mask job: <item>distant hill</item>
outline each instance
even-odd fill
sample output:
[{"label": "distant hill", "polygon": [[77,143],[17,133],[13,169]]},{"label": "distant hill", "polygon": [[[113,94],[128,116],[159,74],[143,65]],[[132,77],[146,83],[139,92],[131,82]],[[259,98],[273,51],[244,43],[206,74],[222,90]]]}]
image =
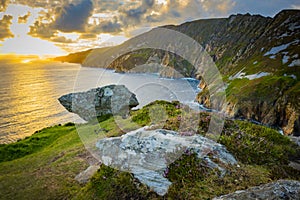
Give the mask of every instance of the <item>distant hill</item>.
[{"label": "distant hill", "polygon": [[[285,134],[300,135],[300,22],[300,10],[283,10],[273,18],[247,14],[243,15],[233,15],[228,18],[199,20],[185,23],[177,26],[171,25],[162,27],[178,31],[189,36],[202,45],[215,62],[227,86],[226,93],[228,104],[225,112],[232,117],[250,119],[271,126],[282,128]],[[95,49],[80,53],[58,58],[59,61],[80,63],[84,66],[109,68],[121,72],[125,72],[139,65],[154,63],[163,64],[174,69],[184,76],[201,79],[201,74],[182,58],[172,53],[154,49],[144,49],[111,58],[110,55],[114,55],[119,48],[129,48],[133,44],[138,43],[143,38],[150,37],[155,29],[131,39],[116,47]],[[210,108],[209,93],[204,82],[201,83],[202,91],[198,96],[196,100]],[[173,73],[163,72],[160,76],[176,77]]]},{"label": "distant hill", "polygon": [[72,53],[68,55],[59,57],[53,58],[54,61],[59,61],[63,62],[76,63],[83,64],[83,63],[85,59],[93,50],[94,49],[90,49],[90,50],[80,52]]}]

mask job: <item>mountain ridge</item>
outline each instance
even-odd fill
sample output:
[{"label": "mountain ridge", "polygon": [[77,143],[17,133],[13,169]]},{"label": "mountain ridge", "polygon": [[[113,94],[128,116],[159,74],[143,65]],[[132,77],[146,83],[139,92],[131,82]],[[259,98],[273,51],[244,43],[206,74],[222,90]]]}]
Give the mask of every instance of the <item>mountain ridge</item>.
[{"label": "mountain ridge", "polygon": [[[242,14],[232,15],[228,18],[202,19],[177,25],[167,25],[162,27],[180,32],[189,36],[200,44],[212,58],[221,73],[226,84],[227,108],[225,112],[232,117],[257,121],[269,126],[280,127],[285,134],[300,135],[300,84],[298,80],[300,76],[300,47],[300,10],[283,10],[272,18],[259,15]],[[175,69],[182,76],[201,79],[202,75],[197,73],[193,66],[178,55],[160,50],[144,49],[134,51],[112,58],[108,56],[114,54],[120,48],[130,48],[130,46],[153,32],[156,28],[129,40],[120,45],[109,48],[92,50],[80,63],[84,66],[95,67],[102,67],[116,70],[118,72],[126,72],[133,69],[137,66],[145,64],[157,63]],[[210,108],[210,95],[208,89],[202,79],[202,90],[197,97],[197,101]],[[161,76],[177,78],[176,74],[166,70],[159,71]]]}]

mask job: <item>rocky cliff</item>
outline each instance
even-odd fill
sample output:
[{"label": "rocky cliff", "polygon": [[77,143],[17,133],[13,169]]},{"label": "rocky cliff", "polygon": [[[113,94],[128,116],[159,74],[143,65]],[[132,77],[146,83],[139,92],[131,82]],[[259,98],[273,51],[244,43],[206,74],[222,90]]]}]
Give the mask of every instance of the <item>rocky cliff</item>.
[{"label": "rocky cliff", "polygon": [[[300,135],[300,85],[299,81],[300,75],[300,47],[300,10],[283,10],[273,18],[256,15],[233,15],[228,18],[199,20],[185,23],[177,26],[172,25],[162,27],[186,34],[198,42],[212,58],[222,75],[227,86],[226,93],[228,105],[225,111],[229,116],[257,121],[269,126],[280,127],[285,134]],[[135,71],[137,66],[156,63],[175,69],[177,74],[170,70],[161,70],[153,65],[144,72],[158,72],[161,76],[174,77],[183,76],[200,78],[204,76],[188,62],[181,57],[172,53],[161,50],[151,49],[133,50],[122,55],[115,53],[122,48],[130,49],[132,45],[141,42],[145,38],[150,37],[153,30],[131,39],[116,47],[101,49],[96,49],[90,52],[81,62],[85,66],[103,67],[113,69],[119,72]],[[210,92],[202,81],[202,91],[197,98],[198,102],[210,108]],[[158,34],[157,40],[161,39]]]}]

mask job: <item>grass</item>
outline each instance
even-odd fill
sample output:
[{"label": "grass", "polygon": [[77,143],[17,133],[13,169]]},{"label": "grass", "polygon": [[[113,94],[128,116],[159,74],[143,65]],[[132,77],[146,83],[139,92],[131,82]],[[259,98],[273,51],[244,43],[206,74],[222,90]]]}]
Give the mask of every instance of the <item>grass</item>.
[{"label": "grass", "polygon": [[0,178],[1,191],[0,199],[56,199],[69,198],[80,189],[80,185],[74,180],[76,174],[87,167],[87,162],[80,157],[84,154],[85,150],[75,130],[75,126],[54,126],[56,127],[47,128],[42,130],[30,137],[16,143],[1,146],[1,158],[0,169],[1,173]]},{"label": "grass", "polygon": [[[180,134],[192,133],[205,135],[211,117],[206,113],[198,114],[199,120],[193,120],[197,114],[189,111],[187,107],[175,102],[156,101],[139,110],[131,112],[131,117],[127,119],[115,118],[109,116],[84,124],[79,125],[69,124],[47,128],[37,132],[31,136],[15,143],[0,146],[1,157],[0,166],[0,199],[128,199],[210,199],[216,196],[281,179],[293,179],[300,180],[300,173],[288,166],[289,159],[299,158],[299,149],[284,136],[269,128],[240,121],[226,120],[224,129],[219,140],[238,160],[240,166],[224,166],[228,172],[223,178],[218,171],[207,168],[204,161],[199,159],[193,154],[185,154],[170,165],[165,173],[166,177],[173,182],[168,192],[164,197],[160,197],[138,181],[132,174],[118,171],[103,164],[88,184],[80,184],[73,179],[77,174],[87,168],[90,156],[82,142],[93,145],[95,141],[105,137],[112,137],[119,136],[129,131],[145,125],[152,125],[152,127],[160,127],[172,130],[179,130]],[[151,112],[159,110],[163,112],[154,121],[151,117]],[[184,122],[184,129],[179,128]],[[190,119],[182,122],[183,118]],[[195,126],[198,128],[188,129]]]}]

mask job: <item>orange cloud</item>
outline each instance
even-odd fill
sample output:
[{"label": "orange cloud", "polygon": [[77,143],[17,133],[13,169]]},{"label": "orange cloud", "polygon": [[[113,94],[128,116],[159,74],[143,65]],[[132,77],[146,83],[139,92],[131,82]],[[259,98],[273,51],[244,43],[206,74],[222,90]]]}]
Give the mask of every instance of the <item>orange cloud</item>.
[{"label": "orange cloud", "polygon": [[2,19],[0,21],[0,41],[2,41],[7,38],[14,37],[14,36],[10,29],[10,24],[11,26],[13,17],[10,15],[4,15]]}]

